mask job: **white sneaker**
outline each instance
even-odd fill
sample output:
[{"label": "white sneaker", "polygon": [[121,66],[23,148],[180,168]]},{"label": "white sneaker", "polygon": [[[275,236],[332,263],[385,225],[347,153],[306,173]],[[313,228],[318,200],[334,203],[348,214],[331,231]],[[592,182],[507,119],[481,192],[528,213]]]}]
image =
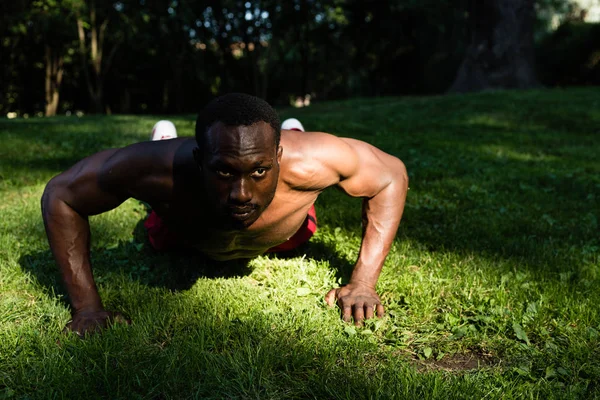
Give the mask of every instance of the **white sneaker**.
[{"label": "white sneaker", "polygon": [[171,121],[165,120],[161,120],[156,123],[152,129],[151,138],[152,141],[172,139],[177,138],[177,134],[176,129],[174,125]]},{"label": "white sneaker", "polygon": [[300,121],[294,118],[289,118],[284,121],[281,126],[281,129],[290,130],[295,130],[305,132],[305,130],[303,126],[300,122]]}]

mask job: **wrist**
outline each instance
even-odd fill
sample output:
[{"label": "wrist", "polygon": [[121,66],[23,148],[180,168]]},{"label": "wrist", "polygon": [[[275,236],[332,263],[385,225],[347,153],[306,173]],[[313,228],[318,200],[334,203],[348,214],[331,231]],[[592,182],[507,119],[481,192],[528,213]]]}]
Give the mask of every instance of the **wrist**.
[{"label": "wrist", "polygon": [[87,312],[95,312],[104,311],[104,308],[99,298],[97,299],[87,299],[86,301],[82,301],[75,303],[74,301],[72,304],[72,314],[82,313]]},{"label": "wrist", "polygon": [[369,280],[358,277],[357,278],[351,277],[350,281],[349,281],[348,285],[357,286],[367,287],[374,290],[377,282],[373,282]]},{"label": "wrist", "polygon": [[376,286],[379,276],[381,269],[381,265],[372,263],[366,263],[360,256],[351,275],[349,282],[349,284],[364,286],[374,290]]}]

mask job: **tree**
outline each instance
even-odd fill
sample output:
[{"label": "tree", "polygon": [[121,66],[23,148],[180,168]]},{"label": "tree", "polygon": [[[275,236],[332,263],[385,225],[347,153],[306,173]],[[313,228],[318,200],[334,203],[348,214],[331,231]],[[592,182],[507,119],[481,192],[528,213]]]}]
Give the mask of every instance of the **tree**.
[{"label": "tree", "polygon": [[30,19],[32,23],[32,29],[37,35],[37,41],[43,45],[45,80],[44,90],[45,96],[45,116],[55,116],[58,110],[61,87],[65,70],[65,62],[69,61],[69,51],[72,47],[75,31],[71,29],[73,0],[34,0],[30,12]]},{"label": "tree", "polygon": [[85,81],[91,103],[91,111],[97,113],[103,113],[107,110],[104,103],[104,85],[106,75],[110,68],[115,55],[123,39],[124,24],[115,30],[116,34],[109,46],[107,39],[107,30],[110,24],[115,24],[117,17],[124,16],[118,12],[119,5],[111,2],[103,2],[98,7],[95,0],[85,0],[80,3],[76,10],[76,22],[78,35],[79,51]]},{"label": "tree", "polygon": [[26,0],[24,0],[9,2],[0,2],[0,38],[2,38],[0,45],[0,60],[2,60],[0,74],[0,112],[3,114],[7,111],[19,110],[20,94],[19,82],[21,77],[19,73],[24,59],[23,54],[18,50],[23,48],[22,42],[25,37],[26,27],[22,22],[22,16],[27,8]]},{"label": "tree", "polygon": [[534,69],[534,0],[472,0],[468,6],[471,31],[470,43],[455,80],[450,89],[451,92],[470,92],[502,88],[531,88],[539,85]]},{"label": "tree", "polygon": [[[43,100],[44,113],[47,117],[56,115],[59,103],[60,91],[66,64],[70,61],[69,52],[71,51],[75,31],[69,25],[73,0],[23,0],[14,3],[3,15],[7,28],[5,32],[6,58],[7,63],[4,71],[9,71],[8,87],[15,87],[15,83],[19,81],[26,82],[20,89],[20,93],[10,94],[14,98],[30,98],[29,104],[21,104],[19,108],[23,111],[31,108],[31,103],[38,104],[42,103],[40,94],[44,94]],[[41,89],[42,79],[38,79],[37,73],[41,68],[44,72],[43,77],[43,93]],[[23,68],[33,69],[34,76],[30,73],[25,72]]]}]

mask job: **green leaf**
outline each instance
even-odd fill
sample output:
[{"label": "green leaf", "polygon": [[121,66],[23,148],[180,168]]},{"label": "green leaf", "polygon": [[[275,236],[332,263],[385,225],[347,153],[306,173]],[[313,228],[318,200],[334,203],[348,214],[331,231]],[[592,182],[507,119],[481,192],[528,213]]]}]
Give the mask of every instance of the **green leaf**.
[{"label": "green leaf", "polygon": [[453,336],[452,334],[449,338],[450,340],[457,339],[461,338],[465,336],[467,332],[465,327],[462,327],[458,328],[453,331]]},{"label": "green leaf", "polygon": [[530,368],[527,366],[521,366],[513,368],[513,370],[522,376],[529,376],[530,374]]},{"label": "green leaf", "polygon": [[385,321],[384,319],[378,319],[374,321],[373,327],[374,331],[378,331],[384,325]]},{"label": "green leaf", "polygon": [[456,325],[460,322],[460,318],[457,317],[452,314],[446,314],[445,317],[450,326],[452,327]]},{"label": "green leaf", "polygon": [[556,371],[553,366],[549,366],[546,368],[545,377],[547,379],[548,379],[552,378],[556,376]]},{"label": "green leaf", "polygon": [[308,288],[297,288],[296,292],[297,294],[297,296],[301,297],[309,295],[311,292],[312,291]]},{"label": "green leaf", "polygon": [[432,349],[429,347],[427,347],[423,349],[423,353],[425,357],[426,358],[428,359],[432,354]]},{"label": "green leaf", "polygon": [[518,339],[523,341],[530,345],[530,343],[526,333],[520,324],[514,322],[512,326],[516,336]]},{"label": "green leaf", "polygon": [[351,325],[344,327],[344,332],[350,336],[352,336],[356,335],[356,328],[353,326],[349,326]]},{"label": "green leaf", "polygon": [[535,315],[538,313],[538,306],[536,302],[533,302],[529,303],[526,310],[526,314]]}]

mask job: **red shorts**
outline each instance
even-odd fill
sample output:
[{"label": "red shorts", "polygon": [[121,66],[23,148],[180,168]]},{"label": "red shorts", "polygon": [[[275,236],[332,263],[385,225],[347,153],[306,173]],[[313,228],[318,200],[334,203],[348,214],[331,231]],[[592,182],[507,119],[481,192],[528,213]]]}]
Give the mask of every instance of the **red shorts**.
[{"label": "red shorts", "polygon": [[[176,233],[170,231],[162,219],[152,210],[144,224],[148,234],[149,241],[156,250],[162,251],[172,249],[182,244]],[[270,249],[266,252],[279,252],[291,250],[308,241],[317,230],[317,224],[316,211],[314,205],[312,205],[304,222],[297,232],[289,239],[285,242]]]}]

